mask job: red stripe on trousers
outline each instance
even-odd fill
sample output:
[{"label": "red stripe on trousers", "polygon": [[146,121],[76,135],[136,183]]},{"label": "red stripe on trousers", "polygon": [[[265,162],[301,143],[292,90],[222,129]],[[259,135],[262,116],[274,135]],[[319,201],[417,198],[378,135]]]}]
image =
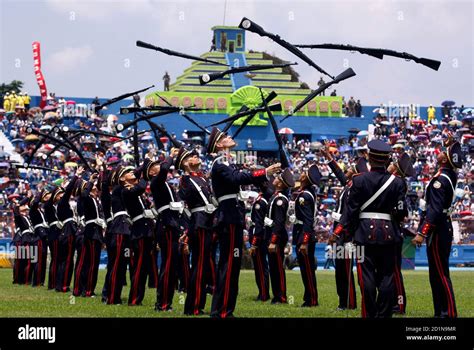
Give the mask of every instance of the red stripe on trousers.
[{"label": "red stripe on trousers", "polygon": [[119,261],[121,253],[121,248],[123,236],[121,235],[117,235],[116,251],[116,255],[113,267],[112,276],[111,290],[109,299],[110,303],[114,303],[115,299],[115,294],[116,278],[117,272],[119,265]]},{"label": "red stripe on trousers", "polygon": [[93,271],[94,271],[95,258],[94,254],[95,248],[95,240],[94,242],[93,240],[89,242],[90,248],[90,264],[88,276],[87,286],[86,291],[86,295],[90,296],[92,292],[91,290],[92,288]]},{"label": "red stripe on trousers", "polygon": [[354,308],[355,307],[354,298],[354,282],[352,272],[352,257],[351,260],[347,259],[347,272],[349,280],[349,306],[350,308]]},{"label": "red stripe on trousers", "polygon": [[259,267],[259,271],[261,287],[261,297],[264,301],[267,298],[265,286],[265,282],[263,270],[263,264],[261,260],[261,255],[259,251],[256,252],[257,256],[257,262]]},{"label": "red stripe on trousers", "polygon": [[58,247],[59,241],[57,238],[54,243],[54,249],[55,253],[54,256],[53,273],[54,277],[53,275],[53,288],[56,288],[57,271],[58,255]]},{"label": "red stripe on trousers", "polygon": [[82,248],[80,257],[76,273],[75,284],[74,293],[77,294],[78,292],[80,277],[82,270],[83,263],[84,259],[85,251],[85,246],[82,247]]},{"label": "red stripe on trousers", "polygon": [[[397,266],[395,266],[395,280],[396,286],[398,293],[398,297],[402,296],[403,299],[403,296],[401,283],[400,276],[400,272]],[[401,305],[399,302],[399,300],[397,297],[397,303],[400,309],[400,312],[404,312],[404,301]]]},{"label": "red stripe on trousers", "polygon": [[138,284],[140,273],[142,261],[143,249],[143,240],[142,238],[139,242],[139,256],[138,261],[135,267],[135,277],[132,296],[132,304],[135,304],[136,302],[137,295],[138,291]]},{"label": "red stripe on trousers", "polygon": [[164,309],[166,309],[168,305],[168,288],[169,280],[168,282],[169,277],[169,273],[171,256],[171,230],[168,230],[167,233],[168,238],[167,247],[167,260],[165,265],[164,280],[163,302],[162,307]]},{"label": "red stripe on trousers", "polygon": [[277,259],[279,267],[280,284],[281,291],[282,295],[282,302],[286,302],[286,288],[283,276],[284,271],[283,269],[283,265],[279,251],[278,252],[279,248],[277,248]]},{"label": "red stripe on trousers", "polygon": [[433,252],[435,257],[435,261],[437,265],[441,280],[445,289],[445,291],[448,303],[448,316],[453,317],[455,317],[454,306],[450,289],[443,271],[442,266],[440,259],[438,249],[439,249],[438,234],[437,236],[436,234],[434,251]]},{"label": "red stripe on trousers", "polygon": [[[25,285],[28,285],[29,283],[29,277],[31,264],[31,260],[30,258],[26,259],[28,260],[26,272]],[[28,253],[28,257],[30,254],[29,255],[30,250],[30,245],[28,244],[26,244],[27,249],[26,250]]]},{"label": "red stripe on trousers", "polygon": [[41,284],[42,266],[42,241],[41,238],[38,242],[38,252],[37,271],[37,285],[39,285]]},{"label": "red stripe on trousers", "polygon": [[203,266],[204,254],[204,231],[203,229],[199,229],[201,243],[200,250],[200,254],[198,260],[198,271],[196,279],[196,293],[194,307],[194,313],[195,315],[199,314],[199,308],[201,295],[202,275]]},{"label": "red stripe on trousers", "polygon": [[304,257],[306,267],[308,282],[310,290],[311,297],[312,301],[311,300],[311,305],[316,305],[317,303],[317,294],[314,289],[313,284],[313,275],[312,275],[310,266],[309,262],[309,258],[306,254]]},{"label": "red stripe on trousers", "polygon": [[53,259],[52,270],[52,276],[53,284],[52,288],[55,288],[56,286],[56,282],[57,256],[57,249],[58,240],[55,240],[53,244],[52,261]]},{"label": "red stripe on trousers", "polygon": [[159,277],[158,276],[157,263],[157,259],[155,253],[155,247],[152,247],[151,254],[150,252],[152,265],[152,270],[154,278],[154,284],[153,288],[157,288],[158,286],[158,281]]},{"label": "red stripe on trousers", "polygon": [[229,232],[230,236],[229,249],[228,264],[227,268],[228,267],[226,275],[226,280],[224,293],[224,297],[223,308],[221,314],[221,318],[225,318],[227,314],[226,308],[227,309],[228,298],[230,287],[230,280],[232,269],[233,257],[235,228],[233,224],[230,224],[230,228]]},{"label": "red stripe on trousers", "polygon": [[19,243],[16,243],[16,253],[15,266],[16,264],[15,273],[15,281],[18,282],[18,276],[19,272],[20,262],[18,258],[19,254],[18,253],[20,245]]},{"label": "red stripe on trousers", "polygon": [[72,241],[74,237],[72,235],[68,237],[68,252],[66,266],[64,277],[63,291],[65,292],[67,288],[68,278],[72,250]]}]

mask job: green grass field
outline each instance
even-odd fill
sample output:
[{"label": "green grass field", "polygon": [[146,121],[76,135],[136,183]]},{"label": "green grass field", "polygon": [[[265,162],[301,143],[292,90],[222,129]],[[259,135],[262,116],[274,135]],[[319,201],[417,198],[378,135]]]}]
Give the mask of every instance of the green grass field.
[{"label": "green grass field", "polygon": [[[175,294],[174,305],[174,311],[165,313],[158,313],[153,310],[156,294],[156,289],[147,289],[142,307],[129,307],[125,305],[105,305],[101,303],[100,297],[92,298],[75,298],[70,295],[49,291],[45,287],[35,288],[11,284],[12,269],[0,269],[0,317],[182,317],[185,294]],[[360,310],[340,312],[336,311],[337,301],[335,286],[334,271],[317,271],[318,290],[320,306],[313,308],[301,308],[303,291],[303,285],[298,271],[287,271],[287,285],[289,305],[272,305],[268,302],[264,303],[254,301],[257,293],[253,270],[242,270],[240,280],[240,289],[235,316],[240,317],[360,317]],[[404,276],[407,293],[407,317],[432,317],[433,309],[427,271],[405,271]],[[474,317],[474,272],[466,271],[452,272],[452,276],[459,317]],[[100,295],[105,275],[105,271],[101,269],[96,293]],[[128,296],[128,287],[125,287],[122,295],[124,299]],[[208,296],[206,311],[210,309],[211,296]],[[360,292],[357,288],[358,303],[360,307]]]}]

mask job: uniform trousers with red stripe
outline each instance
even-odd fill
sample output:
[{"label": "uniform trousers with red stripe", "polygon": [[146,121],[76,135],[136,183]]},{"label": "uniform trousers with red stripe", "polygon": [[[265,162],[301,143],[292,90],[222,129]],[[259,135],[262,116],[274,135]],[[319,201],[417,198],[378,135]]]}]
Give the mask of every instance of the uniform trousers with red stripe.
[{"label": "uniform trousers with red stripe", "polygon": [[276,244],[277,246],[277,252],[273,253],[269,252],[268,256],[269,266],[269,271],[272,290],[273,297],[272,299],[272,303],[287,303],[286,284],[286,276],[283,263],[284,259],[284,249],[286,245],[286,241],[280,241]]},{"label": "uniform trousers with red stripe", "polygon": [[243,226],[240,224],[221,224],[218,230],[219,250],[219,259],[217,269],[217,281],[215,291],[213,295],[211,311],[211,317],[220,318],[232,317],[236,304],[240,271],[242,258],[243,234]]},{"label": "uniform trousers with red stripe", "polygon": [[58,247],[58,267],[56,283],[56,291],[64,292],[68,292],[69,290],[73,274],[74,266],[75,239],[74,235],[71,234],[66,236],[62,234],[59,238]]},{"label": "uniform trousers with red stripe", "polygon": [[47,242],[46,238],[41,238],[36,243],[36,253],[35,251],[36,257],[36,263],[34,267],[32,278],[32,286],[39,286],[44,285],[45,277],[46,266],[47,256]]},{"label": "uniform trousers with red stripe", "polygon": [[161,262],[157,292],[157,300],[155,306],[155,310],[162,311],[172,310],[172,304],[177,277],[178,253],[178,244],[179,232],[176,228],[169,226],[159,227],[160,231],[157,235],[160,248],[161,258]]},{"label": "uniform trousers with red stripe", "polygon": [[75,247],[76,249],[76,258],[74,270],[73,287],[73,295],[78,296],[85,295],[85,288],[86,278],[84,272],[83,274],[83,269],[85,264],[86,256],[86,251],[84,247],[84,241],[85,239],[82,231],[76,235]]},{"label": "uniform trousers with red stripe", "polygon": [[153,242],[153,238],[149,237],[143,237],[139,238],[135,238],[131,239],[131,246],[132,254],[130,264],[131,283],[128,304],[132,306],[141,305],[145,294],[146,284],[148,275],[150,274],[151,266],[152,248],[154,251]]},{"label": "uniform trousers with red stripe", "polygon": [[259,293],[258,292],[257,300],[262,301],[266,301],[270,299],[269,290],[269,268],[267,258],[268,255],[267,242],[263,242],[258,245],[254,255],[252,255],[253,267],[254,265],[255,278]]},{"label": "uniform trousers with red stripe", "polygon": [[395,255],[395,248],[394,244],[387,244],[385,245],[364,245],[364,256],[357,260],[357,266],[358,278],[361,291],[361,313],[363,318],[387,318],[392,316],[394,292],[394,274],[396,258]]},{"label": "uniform trousers with red stripe", "polygon": [[178,258],[177,273],[177,277],[178,281],[177,282],[178,286],[177,287],[179,292],[187,292],[189,284],[190,276],[190,256],[183,253],[183,246],[180,244],[178,248]]},{"label": "uniform trousers with red stripe", "polygon": [[32,284],[33,277],[33,273],[36,267],[35,253],[36,247],[36,241],[32,241],[32,242],[25,243],[25,252],[27,255],[24,264],[25,268],[24,272],[25,280],[25,285],[29,285]]},{"label": "uniform trousers with red stripe", "polygon": [[[335,272],[336,286],[337,292],[339,299],[339,303],[338,307],[344,309],[357,309],[356,294],[355,283],[353,271],[353,258],[349,254],[349,252],[344,251],[344,257],[338,257],[336,254],[335,263]],[[342,249],[343,245],[338,245],[338,249]]]},{"label": "uniform trousers with red stripe", "polygon": [[204,228],[196,228],[190,235],[191,263],[192,261],[191,275],[184,308],[184,314],[189,315],[198,315],[203,313],[206,301],[206,294],[207,274],[210,269],[211,259],[212,231]]},{"label": "uniform trousers with red stripe", "polygon": [[104,242],[106,247],[107,257],[106,275],[104,280],[103,289],[102,287],[101,297],[103,302],[106,302],[108,294],[108,288],[110,284],[110,276],[113,262],[110,260],[111,252],[111,235],[109,231],[109,228],[107,226],[104,237]]},{"label": "uniform trousers with red stripe", "polygon": [[403,240],[396,244],[396,262],[394,276],[395,292],[394,307],[394,311],[402,314],[406,314],[406,306],[407,302],[406,295],[403,278],[401,270],[402,264],[402,254]]},{"label": "uniform trousers with red stripe", "polygon": [[110,238],[108,250],[108,260],[110,263],[110,271],[107,289],[107,304],[122,304],[121,296],[122,290],[125,283],[128,260],[130,252],[130,236],[121,234],[112,234]]},{"label": "uniform trousers with red stripe", "polygon": [[300,245],[297,246],[297,256],[300,269],[301,275],[305,289],[303,300],[304,300],[303,306],[309,307],[318,305],[318,297],[316,276],[315,272],[316,268],[315,249],[316,242],[309,242],[308,245],[307,254],[302,254],[300,251]]},{"label": "uniform trousers with red stripe", "polygon": [[452,235],[450,235],[437,231],[428,239],[428,245],[427,250],[429,269],[429,276],[432,292],[435,317],[450,318],[457,318],[457,312],[453,286],[450,278],[449,263],[449,258],[452,242]]},{"label": "uniform trousers with red stripe", "polygon": [[209,269],[206,274],[206,287],[207,293],[209,293],[213,294],[215,290],[216,280],[216,256],[218,245],[218,235],[215,233],[213,233],[211,246],[210,259],[210,264]]},{"label": "uniform trousers with red stripe", "polygon": [[156,248],[156,242],[152,241],[152,248],[149,253],[150,255],[149,263],[148,280],[148,288],[158,288],[159,281],[158,260],[158,251]]},{"label": "uniform trousers with red stripe", "polygon": [[97,284],[98,270],[100,261],[101,247],[102,243],[98,240],[84,237],[80,254],[77,260],[76,266],[74,286],[72,295],[90,297],[95,295],[95,288]]},{"label": "uniform trousers with red stripe", "polygon": [[50,228],[50,233],[48,237],[48,245],[50,253],[50,261],[48,273],[48,289],[55,289],[56,285],[58,269],[59,239],[58,240],[59,230],[55,225]]},{"label": "uniform trousers with red stripe", "polygon": [[21,249],[22,245],[21,241],[18,241],[14,243],[16,252],[13,267],[13,284],[23,284],[24,282],[24,263],[21,258],[20,260],[19,257],[19,253]]}]

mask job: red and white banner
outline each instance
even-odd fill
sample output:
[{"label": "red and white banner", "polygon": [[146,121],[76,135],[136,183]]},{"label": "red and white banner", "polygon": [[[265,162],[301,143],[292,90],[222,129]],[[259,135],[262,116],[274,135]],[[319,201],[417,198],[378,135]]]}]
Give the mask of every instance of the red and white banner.
[{"label": "red and white banner", "polygon": [[33,42],[32,47],[33,45],[34,71],[39,88],[41,97],[40,108],[44,108],[46,106],[47,100],[47,90],[45,81],[41,69],[41,64],[40,43],[38,42]]}]

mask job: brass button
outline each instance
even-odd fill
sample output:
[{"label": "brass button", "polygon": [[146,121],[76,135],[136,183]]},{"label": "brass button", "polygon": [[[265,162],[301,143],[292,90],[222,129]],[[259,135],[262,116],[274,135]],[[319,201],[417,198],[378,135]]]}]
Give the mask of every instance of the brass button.
[{"label": "brass button", "polygon": [[369,235],[368,238],[371,239],[371,235]]},{"label": "brass button", "polygon": [[371,230],[373,227],[373,225],[370,225]]}]

